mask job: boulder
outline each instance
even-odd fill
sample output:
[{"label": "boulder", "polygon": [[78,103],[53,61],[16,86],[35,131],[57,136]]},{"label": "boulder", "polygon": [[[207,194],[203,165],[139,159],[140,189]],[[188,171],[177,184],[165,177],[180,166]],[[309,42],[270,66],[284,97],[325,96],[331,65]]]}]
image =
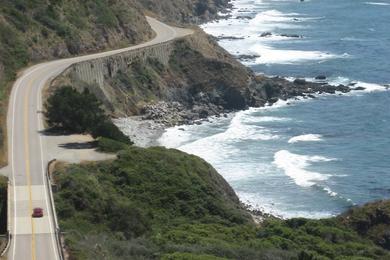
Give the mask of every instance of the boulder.
[{"label": "boulder", "polygon": [[284,37],[295,38],[301,38],[303,37],[297,34],[281,34],[280,36]]},{"label": "boulder", "polygon": [[314,78],[317,80],[325,80],[327,77],[324,75],[319,75]]},{"label": "boulder", "polygon": [[267,37],[272,36],[272,33],[270,32],[264,32],[259,36],[262,37]]},{"label": "boulder", "polygon": [[246,61],[253,60],[257,58],[259,58],[262,56],[258,55],[239,55],[235,57],[238,57],[236,58],[242,61]]},{"label": "boulder", "polygon": [[300,85],[304,85],[308,83],[307,82],[305,79],[295,79],[294,82],[294,84]]}]

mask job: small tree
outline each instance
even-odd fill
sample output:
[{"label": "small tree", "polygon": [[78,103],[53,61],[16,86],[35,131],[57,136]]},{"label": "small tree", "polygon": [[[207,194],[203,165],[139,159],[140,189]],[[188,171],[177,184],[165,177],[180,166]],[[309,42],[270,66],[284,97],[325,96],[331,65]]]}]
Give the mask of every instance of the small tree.
[{"label": "small tree", "polygon": [[45,106],[46,110],[45,115],[47,117],[47,121],[50,127],[62,129],[74,133],[86,133],[91,134],[95,137],[104,137],[131,144],[130,139],[126,136],[114,125],[101,107],[102,103],[98,100],[94,94],[90,93],[88,89],[86,89],[81,93],[69,86],[65,86],[56,90],[53,95],[49,97]]}]

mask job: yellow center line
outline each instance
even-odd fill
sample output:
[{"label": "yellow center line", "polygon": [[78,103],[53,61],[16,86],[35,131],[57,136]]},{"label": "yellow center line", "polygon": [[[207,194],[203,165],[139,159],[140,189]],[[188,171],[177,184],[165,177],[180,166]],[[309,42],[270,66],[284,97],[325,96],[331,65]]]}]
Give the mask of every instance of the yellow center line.
[{"label": "yellow center line", "polygon": [[[28,85],[27,88],[27,92],[24,98],[24,140],[26,169],[25,168],[26,172],[27,181],[29,192],[29,211],[31,215],[33,211],[32,200],[31,175],[30,168],[30,153],[29,148],[30,150],[29,141],[29,131],[28,133],[29,125],[29,117],[28,113],[29,109],[28,104],[29,104],[28,99],[30,97],[30,93],[32,80],[30,80]],[[35,225],[34,220],[30,214],[31,221],[32,233],[32,239],[31,243],[32,249],[32,260],[36,260],[35,243]]]}]

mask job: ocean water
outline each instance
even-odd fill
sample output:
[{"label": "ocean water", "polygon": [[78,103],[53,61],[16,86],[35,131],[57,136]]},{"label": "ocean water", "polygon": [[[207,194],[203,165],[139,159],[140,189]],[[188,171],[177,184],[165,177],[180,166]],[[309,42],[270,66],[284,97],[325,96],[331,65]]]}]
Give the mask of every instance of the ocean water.
[{"label": "ocean water", "polygon": [[[205,31],[216,36],[232,36],[240,39],[223,39],[219,43],[234,55],[244,54],[261,56],[246,62],[255,72],[268,75],[278,75],[288,78],[303,77],[313,81],[316,75],[325,75],[332,84],[355,82],[357,86],[363,86],[367,90],[341,95],[324,95],[314,99],[291,100],[287,102],[280,101],[272,107],[254,108],[232,114],[227,118],[213,118],[201,125],[183,126],[169,129],[159,140],[160,144],[200,156],[212,164],[234,188],[242,201],[264,211],[284,217],[300,217],[321,218],[335,215],[354,205],[358,205],[374,200],[390,198],[390,92],[382,85],[390,83],[390,0],[371,2],[361,0],[306,0],[302,3],[298,0],[235,0],[229,18],[203,25]],[[270,32],[271,36],[261,37],[264,32]],[[287,37],[293,34],[300,37]]]}]

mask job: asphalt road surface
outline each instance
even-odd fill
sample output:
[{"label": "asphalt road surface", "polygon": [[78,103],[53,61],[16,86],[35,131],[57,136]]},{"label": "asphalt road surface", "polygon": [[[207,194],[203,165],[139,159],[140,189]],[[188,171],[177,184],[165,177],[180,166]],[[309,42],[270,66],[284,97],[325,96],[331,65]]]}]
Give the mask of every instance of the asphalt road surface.
[{"label": "asphalt road surface", "polygon": [[[148,17],[148,21],[156,34],[154,39],[145,43],[123,49],[90,55],[48,62],[36,65],[25,70],[19,77],[13,87],[10,99],[7,122],[8,126],[8,145],[11,188],[9,202],[10,229],[12,237],[8,253],[8,260],[23,260],[27,259],[38,260],[55,260],[60,259],[58,246],[56,242],[54,221],[55,217],[51,211],[49,194],[45,177],[45,173],[48,161],[55,156],[47,153],[45,147],[45,136],[39,133],[44,129],[42,118],[42,90],[46,83],[58,75],[71,65],[78,62],[112,55],[127,51],[165,42],[191,34],[192,30],[171,27],[156,20]],[[32,212],[35,207],[43,208],[44,212],[43,218],[32,218]]]}]

